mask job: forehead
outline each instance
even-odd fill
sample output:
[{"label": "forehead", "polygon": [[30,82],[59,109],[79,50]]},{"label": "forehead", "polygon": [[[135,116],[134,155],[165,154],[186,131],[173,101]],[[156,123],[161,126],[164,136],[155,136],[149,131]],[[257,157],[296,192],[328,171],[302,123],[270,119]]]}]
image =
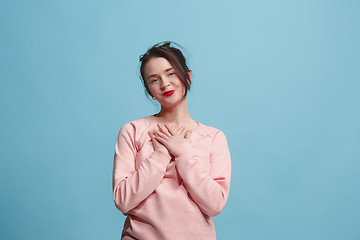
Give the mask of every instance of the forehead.
[{"label": "forehead", "polygon": [[146,64],[144,69],[145,71],[145,75],[146,77],[154,74],[160,74],[166,71],[167,69],[172,68],[172,66],[168,60],[162,57],[154,57],[156,58],[151,58]]}]

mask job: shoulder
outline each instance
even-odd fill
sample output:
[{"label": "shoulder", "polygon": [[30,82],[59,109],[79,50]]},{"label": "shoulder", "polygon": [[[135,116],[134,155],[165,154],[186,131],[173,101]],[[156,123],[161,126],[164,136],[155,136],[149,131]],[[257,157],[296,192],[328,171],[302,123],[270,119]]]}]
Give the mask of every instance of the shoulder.
[{"label": "shoulder", "polygon": [[124,124],[121,128],[119,132],[119,136],[121,134],[127,134],[132,133],[132,135],[135,135],[137,133],[142,132],[145,130],[150,128],[153,123],[152,118],[152,116],[151,115],[142,118],[130,121]]},{"label": "shoulder", "polygon": [[224,132],[221,130],[217,128],[200,123],[200,125],[198,129],[196,129],[196,132],[201,135],[203,136],[207,136],[213,139],[217,137],[226,138]]},{"label": "shoulder", "polygon": [[142,117],[142,118],[130,121],[124,124],[123,127],[127,127],[131,126],[137,128],[147,127],[151,125],[152,123],[152,116],[150,115],[151,116]]},{"label": "shoulder", "polygon": [[229,153],[229,148],[227,138],[222,130],[219,129],[214,127],[203,125],[205,124],[200,124],[200,126],[198,130],[198,134],[200,134],[203,136],[208,137],[208,139],[211,143],[211,149],[212,153],[218,153],[216,154],[223,153]]}]

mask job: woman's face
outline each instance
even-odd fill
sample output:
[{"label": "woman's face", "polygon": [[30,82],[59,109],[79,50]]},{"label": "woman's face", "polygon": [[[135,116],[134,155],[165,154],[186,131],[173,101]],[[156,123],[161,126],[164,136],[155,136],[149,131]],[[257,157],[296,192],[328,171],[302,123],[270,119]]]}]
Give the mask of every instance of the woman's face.
[{"label": "woman's face", "polygon": [[157,100],[162,106],[169,107],[173,106],[181,102],[185,92],[185,88],[183,84],[176,73],[175,70],[169,62],[168,60],[162,57],[156,57],[150,59],[146,64],[144,70],[145,80],[151,92],[151,95],[157,99]]}]

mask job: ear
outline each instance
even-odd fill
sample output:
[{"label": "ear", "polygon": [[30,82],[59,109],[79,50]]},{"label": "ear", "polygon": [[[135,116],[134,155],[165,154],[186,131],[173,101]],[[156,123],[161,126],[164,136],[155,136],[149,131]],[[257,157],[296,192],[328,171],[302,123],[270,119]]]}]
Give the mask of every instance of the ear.
[{"label": "ear", "polygon": [[191,75],[191,71],[192,70],[188,69],[189,80],[191,81],[192,76]]}]

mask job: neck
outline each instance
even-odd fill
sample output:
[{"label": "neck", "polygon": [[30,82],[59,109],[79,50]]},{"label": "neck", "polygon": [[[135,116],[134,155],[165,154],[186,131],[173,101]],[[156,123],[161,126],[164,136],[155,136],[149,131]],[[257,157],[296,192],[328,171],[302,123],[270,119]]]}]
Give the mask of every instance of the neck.
[{"label": "neck", "polygon": [[178,126],[182,125],[186,125],[192,122],[194,122],[193,121],[188,111],[186,98],[182,102],[173,107],[171,107],[161,106],[161,111],[157,114],[154,115],[163,122],[165,123],[174,124]]}]

